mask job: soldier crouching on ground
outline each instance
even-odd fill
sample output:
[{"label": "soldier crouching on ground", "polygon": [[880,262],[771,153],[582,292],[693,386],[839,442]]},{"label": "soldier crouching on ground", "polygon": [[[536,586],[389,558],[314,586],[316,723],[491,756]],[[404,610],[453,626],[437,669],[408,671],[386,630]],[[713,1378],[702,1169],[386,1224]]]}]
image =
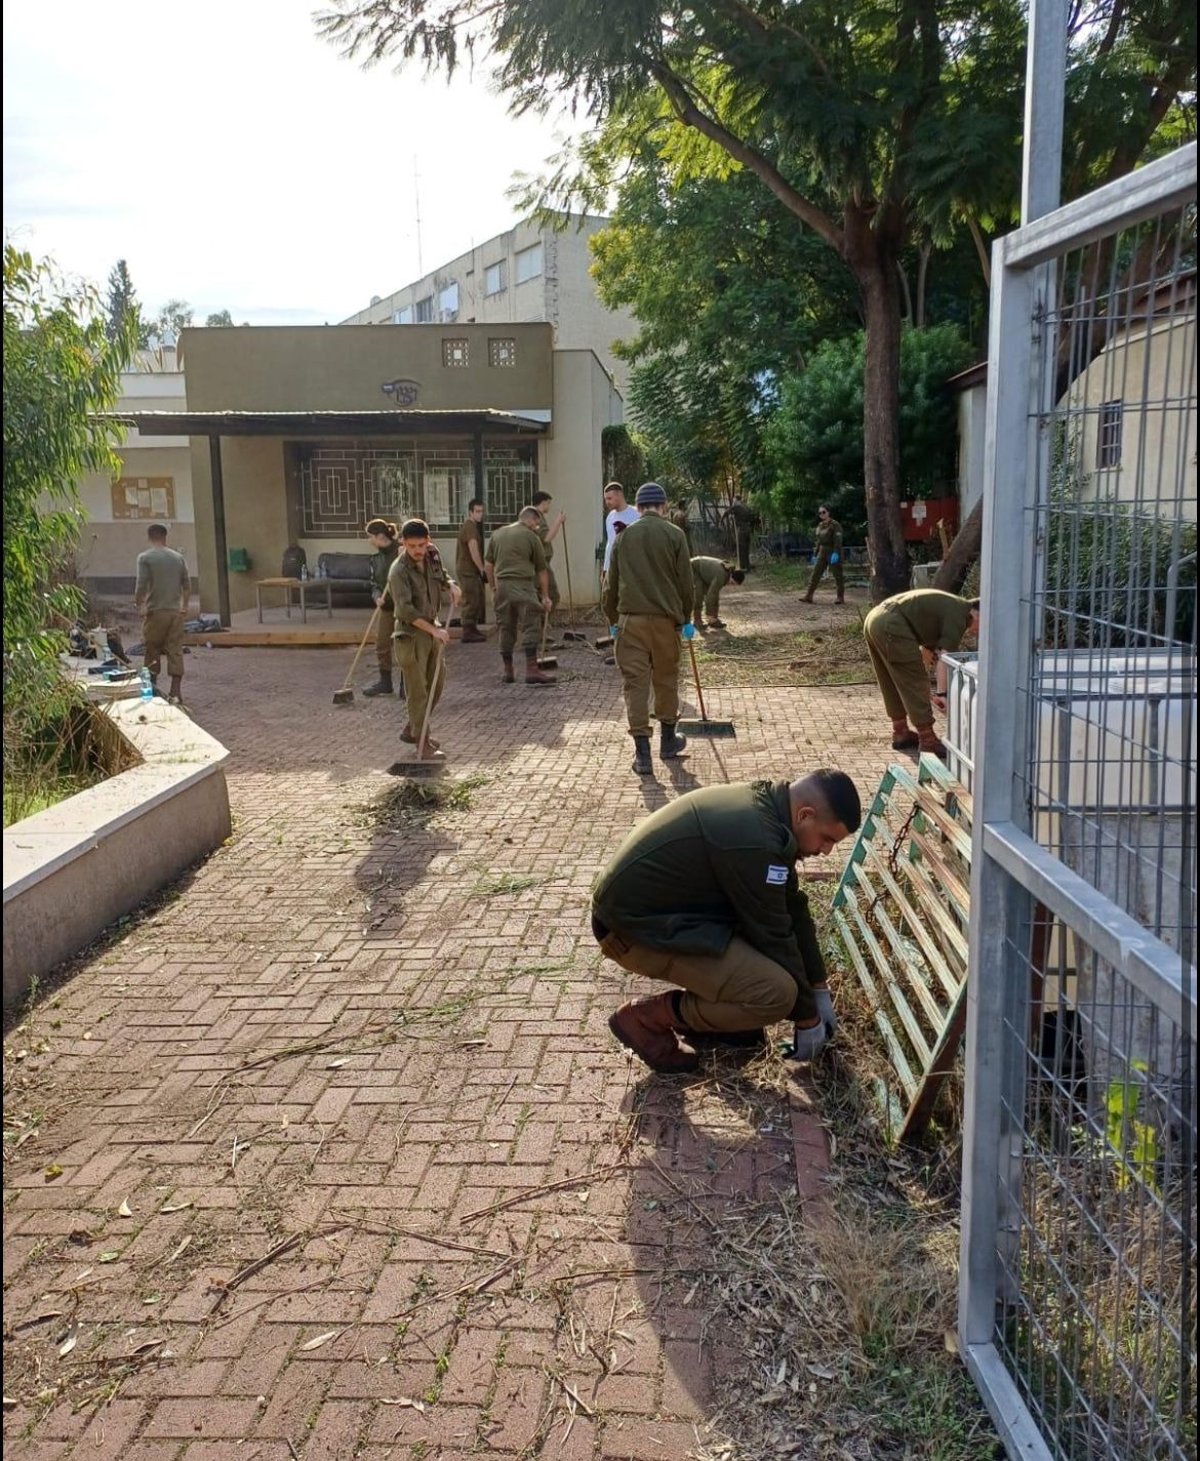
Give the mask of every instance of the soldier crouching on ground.
[{"label": "soldier crouching on ground", "polygon": [[799,859],[826,854],[860,825],[861,803],[853,781],[843,772],[823,768],[792,783],[763,781],[699,789],[679,797],[637,825],[602,874],[592,898],[592,929],[603,954],[628,971],[680,987],[623,1005],[608,1021],[614,1036],[655,1071],[671,1073],[695,1070],[699,1058],[688,1037],[704,1036],[741,1044],[770,1024],[790,1018],[796,1025],[795,1056],[808,1060],[816,1055],[837,1025],[816,930],[795,869]]}]

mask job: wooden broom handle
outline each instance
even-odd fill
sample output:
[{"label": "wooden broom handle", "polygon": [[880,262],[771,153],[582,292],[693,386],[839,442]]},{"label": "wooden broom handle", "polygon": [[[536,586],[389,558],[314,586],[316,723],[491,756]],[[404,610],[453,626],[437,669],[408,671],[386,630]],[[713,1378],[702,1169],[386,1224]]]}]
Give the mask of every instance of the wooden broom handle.
[{"label": "wooden broom handle", "polygon": [[708,720],[704,702],[694,644],[694,640],[689,639],[687,642],[689,650],[693,675],[699,705],[701,720]]}]

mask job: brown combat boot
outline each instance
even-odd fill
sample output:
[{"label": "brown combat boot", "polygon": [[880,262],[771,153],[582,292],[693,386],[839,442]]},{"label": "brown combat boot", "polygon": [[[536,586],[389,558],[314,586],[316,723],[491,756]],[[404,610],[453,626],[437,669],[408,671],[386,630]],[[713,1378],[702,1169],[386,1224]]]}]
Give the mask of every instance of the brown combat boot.
[{"label": "brown combat boot", "polygon": [[486,642],[486,636],[480,632],[476,627],[464,628],[461,635],[460,643],[479,643]]},{"label": "brown combat boot", "polygon": [[502,655],[503,665],[503,676],[502,683],[509,684],[515,683],[515,678],[513,658],[511,654]]},{"label": "brown combat boot", "polygon": [[526,651],[525,674],[524,681],[526,685],[544,686],[553,686],[557,684],[556,677],[548,675],[541,671],[537,662],[537,649]]},{"label": "brown combat boot", "polygon": [[938,736],[932,724],[917,727],[918,746],[920,753],[932,753],[944,761],[947,759],[947,748]]},{"label": "brown combat boot", "polygon": [[650,998],[626,1003],[609,1018],[609,1026],[614,1036],[652,1069],[661,1073],[686,1073],[696,1069],[699,1062],[696,1051],[678,1037],[677,1028],[680,1022],[675,1010],[675,991],[669,990]]},{"label": "brown combat boot", "polygon": [[917,749],[919,744],[918,734],[908,724],[906,717],[901,717],[892,721],[892,735],[891,748],[896,751],[911,750]]}]

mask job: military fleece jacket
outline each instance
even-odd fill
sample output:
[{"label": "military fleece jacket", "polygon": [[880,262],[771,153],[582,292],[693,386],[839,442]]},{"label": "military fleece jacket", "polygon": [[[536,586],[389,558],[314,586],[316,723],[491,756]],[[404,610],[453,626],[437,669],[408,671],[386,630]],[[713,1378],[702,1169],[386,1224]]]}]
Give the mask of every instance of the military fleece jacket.
[{"label": "military fleece jacket", "polygon": [[840,524],[835,520],[831,518],[826,522],[818,524],[815,536],[818,549],[826,553],[841,551],[843,544],[843,532]]},{"label": "military fleece jacket", "polygon": [[546,571],[548,566],[546,555],[536,531],[532,531],[521,522],[515,522],[496,530],[489,540],[484,561],[492,565],[497,584],[507,581],[525,582],[535,586],[539,574]]},{"label": "military fleece jacket", "polygon": [[683,625],[691,616],[694,599],[692,570],[686,535],[679,529],[655,513],[646,513],[639,521],[628,526],[615,542],[605,585],[603,605],[609,624],[616,624],[621,614],[644,614],[669,618],[677,625]]},{"label": "military fleece jacket", "polygon": [[386,593],[389,572],[400,551],[400,546],[397,541],[386,548],[376,550],[371,557],[369,564],[369,572],[373,590],[377,595]]},{"label": "military fleece jacket", "polygon": [[888,631],[906,638],[910,636],[921,646],[933,650],[953,650],[958,648],[967,629],[971,611],[968,601],[956,595],[934,589],[917,589],[894,595],[878,606],[879,613],[887,615]]},{"label": "military fleece jacket", "polygon": [[431,624],[437,619],[443,590],[450,582],[439,560],[435,561],[427,556],[422,564],[417,563],[402,549],[388,571],[387,590],[392,602],[395,618],[394,637],[405,638],[421,632],[414,629],[415,620],[422,619]]},{"label": "military fleece jacket", "polygon": [[640,822],[615,855],[593,891],[592,916],[602,928],[655,949],[719,957],[736,935],[787,970],[798,986],[791,1018],[806,1022],[817,1015],[811,987],[825,983],[826,976],[815,927],[795,869],[799,853],[791,830],[788,783],[755,782],[705,788],[685,794]]},{"label": "military fleece jacket", "polygon": [[691,559],[692,571],[696,582],[705,594],[715,585],[724,586],[728,579],[728,567],[722,559],[709,556],[696,556]]}]

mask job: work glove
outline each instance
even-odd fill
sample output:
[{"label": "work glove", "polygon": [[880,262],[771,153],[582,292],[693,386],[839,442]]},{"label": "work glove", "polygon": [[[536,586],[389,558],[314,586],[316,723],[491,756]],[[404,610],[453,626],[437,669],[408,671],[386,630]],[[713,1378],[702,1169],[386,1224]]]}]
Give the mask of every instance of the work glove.
[{"label": "work glove", "polygon": [[809,1028],[803,1028],[798,1025],[794,1026],[792,1049],[789,1053],[789,1058],[801,1061],[812,1061],[827,1042],[826,1028],[823,1022]]},{"label": "work glove", "polygon": [[610,625],[609,628],[610,636],[615,640],[618,634],[619,626],[615,625]]},{"label": "work glove", "polygon": [[810,566],[815,568],[817,561],[817,555],[813,554],[810,558]]},{"label": "work glove", "polygon": [[693,623],[689,621],[682,626],[682,638],[686,641],[692,640],[695,636],[696,631]]},{"label": "work glove", "polygon": [[814,988],[813,993],[817,1008],[817,1013],[823,1024],[828,1037],[832,1038],[836,1032],[838,1025],[838,1020],[829,989],[823,986]]},{"label": "work glove", "polygon": [[835,551],[830,556],[830,565],[838,565],[840,561],[840,553]]}]

